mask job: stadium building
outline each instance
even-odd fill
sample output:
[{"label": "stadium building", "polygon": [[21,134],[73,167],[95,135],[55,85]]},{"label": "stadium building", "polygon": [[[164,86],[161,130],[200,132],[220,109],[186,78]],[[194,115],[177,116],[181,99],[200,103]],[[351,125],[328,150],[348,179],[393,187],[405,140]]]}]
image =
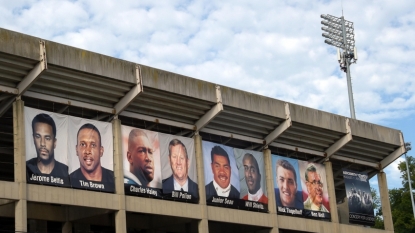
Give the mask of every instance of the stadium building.
[{"label": "stadium building", "polygon": [[[389,128],[223,86],[26,35],[0,28],[0,232],[103,232],[130,233],[149,232],[270,232],[291,233],[296,232],[363,233],[393,232],[393,227],[386,176],[382,170],[405,152],[403,136],[399,130]],[[378,179],[385,230],[372,229],[367,226],[373,224],[373,212],[368,179],[376,175]]]}]

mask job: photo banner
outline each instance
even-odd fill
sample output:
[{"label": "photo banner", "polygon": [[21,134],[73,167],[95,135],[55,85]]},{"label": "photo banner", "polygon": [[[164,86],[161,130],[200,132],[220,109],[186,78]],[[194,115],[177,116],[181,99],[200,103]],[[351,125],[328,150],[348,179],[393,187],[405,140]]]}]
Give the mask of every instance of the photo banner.
[{"label": "photo banner", "polygon": [[196,163],[194,143],[194,139],[159,133],[161,157],[162,185],[163,198],[178,201],[190,202],[197,203],[199,199],[199,192],[197,178]]},{"label": "photo banner", "polygon": [[207,204],[238,209],[242,205],[240,202],[240,192],[239,173],[237,168],[233,151],[233,148],[226,146],[206,141],[202,141],[202,145],[204,165],[206,200]]},{"label": "photo banner", "polygon": [[313,163],[305,161],[298,160],[300,175],[301,175],[303,195],[304,207],[303,215],[307,217],[321,219],[331,219],[329,200],[326,178],[325,166],[322,164]]},{"label": "photo banner", "polygon": [[302,188],[298,165],[298,160],[280,156],[272,155],[272,164],[274,184],[275,189],[274,189],[276,201],[277,210],[278,214],[290,215],[295,216],[303,216],[303,208],[304,210]]},{"label": "photo banner", "polygon": [[121,127],[123,154],[124,186],[125,194],[128,195],[142,196],[156,198],[163,198],[162,191],[162,181],[160,161],[160,148],[159,133],[137,128],[122,125]]},{"label": "photo banner", "polygon": [[27,183],[47,185],[66,187],[71,187],[68,170],[67,148],[68,130],[68,120],[67,116],[41,110],[26,107],[24,108],[25,116],[25,133],[26,163]]},{"label": "photo banner", "polygon": [[275,195],[277,207],[277,211],[279,214],[302,217],[317,219],[331,219],[328,193],[325,170],[325,166],[320,164],[312,163],[307,162],[276,155],[272,155],[272,166],[274,177],[275,190]]},{"label": "photo banner", "polygon": [[239,209],[244,209],[253,211],[266,212],[268,211],[268,202],[265,170],[264,165],[264,160],[263,153],[261,152],[234,148],[234,154],[239,173],[240,193],[240,198],[242,201],[242,206],[239,207]]},{"label": "photo banner", "polygon": [[68,117],[68,164],[71,184],[73,188],[109,192],[115,192],[115,181],[113,169],[113,143],[112,124],[108,123],[75,117]]},{"label": "photo banner", "polygon": [[113,168],[113,154],[112,125],[108,123],[78,118],[36,109],[25,107],[25,127],[27,182],[30,183],[74,188],[106,192],[115,192]]},{"label": "photo banner", "polygon": [[368,226],[372,226],[375,224],[375,220],[373,206],[373,202],[370,187],[369,181],[368,174],[366,173],[343,169],[343,176],[345,184],[349,210],[349,222]]}]

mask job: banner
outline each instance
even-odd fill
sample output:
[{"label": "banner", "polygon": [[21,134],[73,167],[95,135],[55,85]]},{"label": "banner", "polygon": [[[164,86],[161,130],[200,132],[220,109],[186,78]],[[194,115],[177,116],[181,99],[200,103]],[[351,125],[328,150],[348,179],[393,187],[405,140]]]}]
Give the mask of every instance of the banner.
[{"label": "banner", "polygon": [[110,192],[114,192],[115,188],[113,166],[113,142],[112,125],[109,123],[73,117],[68,117],[68,164],[71,184],[73,188],[99,191]]},{"label": "banner", "polygon": [[367,173],[358,172],[350,170],[343,169],[343,174],[346,190],[348,200],[349,214],[349,222],[352,223],[370,226],[372,226],[375,224],[375,220],[373,206],[371,191]]},{"label": "banner", "polygon": [[124,182],[125,194],[158,198],[162,198],[162,181],[160,161],[160,145],[158,133],[142,129],[135,128],[127,126],[121,126],[121,130],[123,141]]},{"label": "banner", "polygon": [[67,187],[71,187],[68,171],[67,147],[68,127],[68,121],[67,117],[63,115],[25,107],[25,133],[26,163],[27,183]]},{"label": "banner", "polygon": [[272,155],[272,161],[275,189],[275,195],[277,207],[277,212],[284,215],[299,216],[318,219],[331,219],[326,179],[325,170],[324,165],[312,163],[305,161],[301,161],[280,156]]},{"label": "banner", "polygon": [[[268,212],[268,199],[266,195],[265,174],[262,153],[236,149],[222,145],[206,141],[202,141],[204,165],[205,184],[206,196],[206,201],[208,205],[212,205],[240,209],[252,210],[264,212]],[[265,176],[263,178],[261,174]]]},{"label": "banner", "polygon": [[123,151],[124,177],[124,186],[126,195],[130,195],[141,196],[179,201],[198,203],[199,197],[197,179],[196,162],[194,150],[194,140],[189,138],[159,133],[127,126],[121,126]]},{"label": "banner", "polygon": [[108,192],[115,192],[113,168],[113,152],[112,129],[111,124],[102,122],[78,118],[25,107],[26,157],[27,182],[32,183],[75,188]]},{"label": "banner", "polygon": [[195,156],[194,139],[159,133],[161,152],[162,183],[163,197],[167,199],[197,203],[199,199],[199,193],[197,181],[196,160]]},{"label": "banner", "polygon": [[239,174],[240,186],[240,199],[242,199],[242,206],[239,206],[240,209],[255,210],[253,211],[268,212],[268,202],[266,180],[266,176],[265,172],[263,154],[262,152],[239,149],[234,148],[234,152],[235,158],[237,165]]}]

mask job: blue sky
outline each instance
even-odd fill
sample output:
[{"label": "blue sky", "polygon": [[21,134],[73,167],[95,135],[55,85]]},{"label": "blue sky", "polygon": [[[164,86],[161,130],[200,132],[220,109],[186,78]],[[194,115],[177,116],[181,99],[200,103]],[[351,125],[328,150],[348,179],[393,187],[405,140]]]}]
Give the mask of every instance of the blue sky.
[{"label": "blue sky", "polygon": [[[3,2],[0,6],[0,27],[142,64],[178,73],[196,78],[345,116],[350,117],[345,74],[340,71],[334,48],[323,42],[320,14],[329,14],[340,17],[342,12],[341,1],[309,1],[297,0],[263,1],[231,0],[189,1],[175,0],[167,1],[127,0],[123,1],[97,0],[64,1],[42,0],[16,0]],[[415,2],[411,0],[370,0],[366,1],[351,0],[342,2],[346,20],[354,22],[355,36],[359,59],[351,68],[353,88],[357,119],[402,130],[406,141],[415,143],[414,123],[415,111]],[[401,180],[395,162],[387,168],[389,188],[401,187]],[[372,179],[371,183],[375,185],[378,180]]]}]

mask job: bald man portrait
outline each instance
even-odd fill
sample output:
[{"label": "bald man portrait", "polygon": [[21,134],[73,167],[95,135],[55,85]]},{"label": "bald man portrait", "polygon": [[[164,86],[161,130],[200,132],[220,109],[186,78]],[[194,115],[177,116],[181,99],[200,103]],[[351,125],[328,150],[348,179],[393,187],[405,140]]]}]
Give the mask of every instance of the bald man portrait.
[{"label": "bald man portrait", "polygon": [[144,130],[134,129],[130,131],[128,139],[128,145],[127,158],[129,165],[129,170],[124,172],[124,183],[134,185],[143,186],[147,187],[154,178],[154,174],[155,170],[153,154],[154,152],[153,146],[148,136]]}]

